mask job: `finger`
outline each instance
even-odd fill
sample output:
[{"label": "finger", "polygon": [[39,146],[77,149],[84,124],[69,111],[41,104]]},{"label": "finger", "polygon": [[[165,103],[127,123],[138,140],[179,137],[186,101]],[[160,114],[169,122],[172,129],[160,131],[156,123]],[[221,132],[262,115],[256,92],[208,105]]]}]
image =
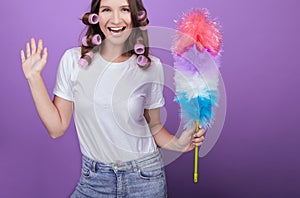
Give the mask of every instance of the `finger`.
[{"label": "finger", "polygon": [[196,134],[195,132],[194,137],[199,137],[203,136],[206,131],[203,129],[199,130]]},{"label": "finger", "polygon": [[25,56],[25,54],[23,50],[21,50],[21,59],[22,63],[24,63],[26,59]]},{"label": "finger", "polygon": [[206,129],[200,129],[197,134],[200,134],[200,136],[204,135],[206,131],[204,130]]},{"label": "finger", "polygon": [[203,142],[204,138],[204,136],[202,136],[198,138],[195,138],[191,141],[195,143]]},{"label": "finger", "polygon": [[27,58],[29,58],[31,54],[30,51],[30,46],[28,42],[26,44],[26,54]]},{"label": "finger", "polygon": [[31,50],[32,54],[34,54],[36,53],[36,43],[34,38],[31,38],[31,48],[32,52]]},{"label": "finger", "polygon": [[200,142],[198,143],[193,143],[193,145],[198,147],[202,145],[203,143],[204,142]]},{"label": "finger", "polygon": [[42,60],[46,62],[47,60],[48,55],[47,48],[44,48],[42,58]]},{"label": "finger", "polygon": [[202,141],[206,138],[203,136],[198,137],[194,136],[193,140],[200,140]]},{"label": "finger", "polygon": [[39,55],[42,51],[43,47],[43,42],[40,38],[38,41],[38,47],[37,52]]}]

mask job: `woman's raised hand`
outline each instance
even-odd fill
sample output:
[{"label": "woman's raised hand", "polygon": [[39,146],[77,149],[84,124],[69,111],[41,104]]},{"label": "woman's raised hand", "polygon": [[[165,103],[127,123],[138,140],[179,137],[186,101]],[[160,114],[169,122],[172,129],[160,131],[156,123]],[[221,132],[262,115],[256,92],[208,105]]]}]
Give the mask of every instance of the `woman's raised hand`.
[{"label": "woman's raised hand", "polygon": [[36,43],[34,38],[31,38],[30,43],[28,41],[26,44],[26,55],[25,57],[25,52],[21,49],[21,54],[22,66],[24,74],[27,80],[28,80],[33,76],[37,74],[40,75],[46,64],[48,55],[47,50],[47,48],[43,48],[43,42],[41,39],[38,41],[38,45],[36,48]]}]

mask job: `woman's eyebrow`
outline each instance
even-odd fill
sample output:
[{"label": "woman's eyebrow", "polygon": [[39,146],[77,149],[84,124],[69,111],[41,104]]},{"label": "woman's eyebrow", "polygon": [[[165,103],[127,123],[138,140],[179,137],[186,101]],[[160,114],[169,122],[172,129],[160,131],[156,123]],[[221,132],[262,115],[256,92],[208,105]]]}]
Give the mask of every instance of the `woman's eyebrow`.
[{"label": "woman's eyebrow", "polygon": [[[101,6],[99,7],[101,8],[110,8],[110,6],[103,5]],[[119,6],[123,8],[124,7],[129,7],[129,4],[126,4]]]},{"label": "woman's eyebrow", "polygon": [[110,6],[108,6],[102,5],[104,6],[100,6],[100,8],[108,8]]}]

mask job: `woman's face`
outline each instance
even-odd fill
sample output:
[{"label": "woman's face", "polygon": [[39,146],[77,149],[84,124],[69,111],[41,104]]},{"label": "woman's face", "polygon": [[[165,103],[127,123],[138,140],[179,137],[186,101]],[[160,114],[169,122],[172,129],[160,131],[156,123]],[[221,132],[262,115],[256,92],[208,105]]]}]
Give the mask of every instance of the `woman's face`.
[{"label": "woman's face", "polygon": [[127,0],[101,0],[100,4],[99,13],[99,23],[101,31],[103,32],[106,38],[106,42],[109,42],[114,45],[124,45],[125,40],[126,41],[130,34],[132,30],[132,22],[129,4],[128,4]]}]

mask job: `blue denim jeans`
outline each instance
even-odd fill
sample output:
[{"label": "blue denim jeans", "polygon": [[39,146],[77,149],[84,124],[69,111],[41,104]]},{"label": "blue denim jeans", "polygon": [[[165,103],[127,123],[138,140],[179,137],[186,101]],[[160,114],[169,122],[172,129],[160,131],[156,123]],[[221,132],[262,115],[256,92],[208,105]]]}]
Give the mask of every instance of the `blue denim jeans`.
[{"label": "blue denim jeans", "polygon": [[157,151],[140,159],[127,162],[107,164],[96,162],[84,156],[82,158],[82,173],[77,186],[71,197],[76,198],[88,197],[93,198],[103,197],[108,198],[163,198],[167,197],[167,191],[165,175],[162,159],[160,152]]}]

